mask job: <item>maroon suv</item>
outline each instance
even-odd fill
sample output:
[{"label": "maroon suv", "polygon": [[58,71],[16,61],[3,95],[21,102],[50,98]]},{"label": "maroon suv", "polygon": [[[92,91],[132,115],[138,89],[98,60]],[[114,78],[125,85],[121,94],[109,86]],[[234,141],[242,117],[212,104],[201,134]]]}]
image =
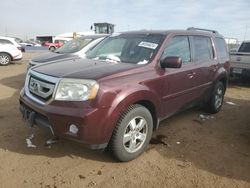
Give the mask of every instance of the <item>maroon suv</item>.
[{"label": "maroon suv", "polygon": [[215,31],[190,28],[186,30],[156,31],[146,31],[126,32],[112,35],[104,40],[97,46],[88,52],[86,60],[72,60],[36,66],[30,69],[27,74],[24,88],[20,95],[20,108],[24,118],[31,126],[35,125],[49,128],[55,136],[67,138],[82,142],[93,149],[103,149],[109,145],[115,157],[121,161],[129,161],[140,155],[146,148],[151,138],[153,131],[157,129],[162,120],[188,107],[202,103],[207,111],[211,113],[217,113],[221,108],[227,84],[229,68],[229,57],[224,38]]}]

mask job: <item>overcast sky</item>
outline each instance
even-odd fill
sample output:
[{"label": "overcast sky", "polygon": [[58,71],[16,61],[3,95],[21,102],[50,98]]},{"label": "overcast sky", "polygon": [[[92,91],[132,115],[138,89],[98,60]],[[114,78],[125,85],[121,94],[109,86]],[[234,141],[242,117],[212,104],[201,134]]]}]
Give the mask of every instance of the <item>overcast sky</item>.
[{"label": "overcast sky", "polygon": [[32,38],[38,35],[57,35],[65,32],[82,31],[89,31],[91,25],[95,22],[109,22],[115,24],[115,31],[120,31],[144,29],[185,29],[190,26],[213,29],[217,30],[226,37],[232,37],[242,40],[246,34],[245,38],[250,40],[250,0],[206,0],[202,1],[194,0],[123,0],[68,0],[3,0],[1,1],[0,22],[0,35],[17,36],[23,38],[27,37]]}]

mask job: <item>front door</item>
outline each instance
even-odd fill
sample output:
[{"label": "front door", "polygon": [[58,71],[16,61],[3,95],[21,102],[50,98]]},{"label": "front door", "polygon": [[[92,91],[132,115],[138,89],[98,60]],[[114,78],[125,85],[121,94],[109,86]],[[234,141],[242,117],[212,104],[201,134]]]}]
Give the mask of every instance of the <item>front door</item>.
[{"label": "front door", "polygon": [[162,99],[163,108],[162,108],[164,117],[167,117],[181,109],[184,105],[190,102],[194,99],[194,93],[193,88],[194,90],[193,80],[196,77],[195,66],[191,59],[191,54],[189,36],[175,36],[171,38],[166,47],[161,58],[162,59],[168,56],[177,56],[182,58],[182,68],[166,68],[164,73],[162,76],[164,81],[164,85]]}]

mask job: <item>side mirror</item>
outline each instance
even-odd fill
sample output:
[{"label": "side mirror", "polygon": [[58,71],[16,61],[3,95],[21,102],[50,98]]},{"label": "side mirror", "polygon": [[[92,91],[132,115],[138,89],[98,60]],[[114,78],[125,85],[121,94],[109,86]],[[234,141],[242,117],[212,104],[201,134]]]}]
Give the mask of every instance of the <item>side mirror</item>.
[{"label": "side mirror", "polygon": [[182,64],[182,59],[180,57],[174,56],[169,56],[165,58],[161,60],[160,59],[160,64],[162,68],[181,68]]}]

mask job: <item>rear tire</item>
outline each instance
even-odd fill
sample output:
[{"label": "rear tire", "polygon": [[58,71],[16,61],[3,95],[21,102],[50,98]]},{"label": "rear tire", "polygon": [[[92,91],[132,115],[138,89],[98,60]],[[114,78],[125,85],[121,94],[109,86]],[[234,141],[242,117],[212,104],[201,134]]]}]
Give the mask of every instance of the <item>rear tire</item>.
[{"label": "rear tire", "polygon": [[50,49],[49,50],[53,52],[57,49],[53,46],[52,46],[48,48]]},{"label": "rear tire", "polygon": [[213,113],[218,113],[220,110],[222,106],[224,99],[225,89],[224,84],[220,81],[216,83],[211,94],[210,100],[208,102],[206,106],[207,111],[210,113],[215,114]]},{"label": "rear tire", "polygon": [[11,61],[11,58],[8,54],[4,53],[0,53],[0,65],[4,66],[8,65]]},{"label": "rear tire", "polygon": [[134,159],[143,153],[149,143],[152,135],[153,129],[153,123],[152,116],[148,109],[141,105],[136,104],[130,106],[121,116],[116,126],[111,139],[110,148],[114,156],[120,161],[129,161]]}]

